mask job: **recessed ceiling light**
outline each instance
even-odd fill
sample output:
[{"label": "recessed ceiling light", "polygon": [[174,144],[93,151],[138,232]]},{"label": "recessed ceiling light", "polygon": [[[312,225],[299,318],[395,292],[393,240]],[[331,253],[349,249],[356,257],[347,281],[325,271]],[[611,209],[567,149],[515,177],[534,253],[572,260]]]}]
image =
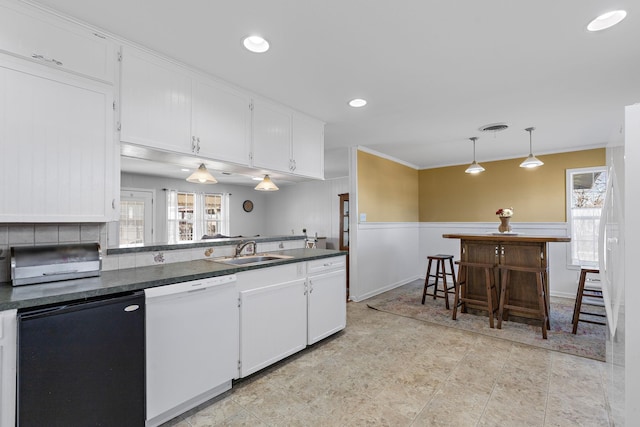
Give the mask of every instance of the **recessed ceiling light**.
[{"label": "recessed ceiling light", "polygon": [[263,53],[267,51],[270,47],[269,42],[260,36],[255,35],[253,36],[249,36],[244,39],[243,42],[244,47],[248,50],[255,53]]},{"label": "recessed ceiling light", "polygon": [[352,107],[357,108],[365,106],[367,103],[368,102],[364,99],[357,98],[355,99],[350,100],[348,104]]},{"label": "recessed ceiling light", "polygon": [[261,177],[253,177],[252,180],[257,181],[261,181],[264,179]]},{"label": "recessed ceiling light", "polygon": [[189,172],[191,170],[186,168],[181,168],[181,171],[185,172]]},{"label": "recessed ceiling light", "polygon": [[626,11],[622,10],[615,10],[603,14],[599,16],[590,22],[587,27],[587,30],[592,32],[599,31],[609,28],[617,24],[623,20],[627,15]]}]

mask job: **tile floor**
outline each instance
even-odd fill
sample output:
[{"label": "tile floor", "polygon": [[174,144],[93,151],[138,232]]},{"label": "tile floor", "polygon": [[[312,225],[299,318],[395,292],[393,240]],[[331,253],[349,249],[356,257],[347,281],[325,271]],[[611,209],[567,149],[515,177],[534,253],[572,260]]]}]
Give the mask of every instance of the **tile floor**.
[{"label": "tile floor", "polygon": [[371,310],[363,303],[348,303],[348,326],[344,331],[259,373],[235,383],[231,391],[164,425],[177,427],[232,426],[522,426],[610,426],[603,381],[604,363],[588,359],[536,348]]}]

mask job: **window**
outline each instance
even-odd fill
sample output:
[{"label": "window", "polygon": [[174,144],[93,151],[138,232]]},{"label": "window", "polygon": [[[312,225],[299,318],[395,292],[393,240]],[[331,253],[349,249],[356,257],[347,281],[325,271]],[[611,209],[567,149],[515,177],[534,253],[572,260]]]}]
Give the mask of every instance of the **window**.
[{"label": "window", "polygon": [[178,209],[178,241],[193,241],[195,220],[195,193],[177,193]]},{"label": "window", "polygon": [[180,192],[173,190],[167,190],[167,201],[168,237],[169,243],[196,241],[201,239],[204,235],[211,236],[218,234],[227,235],[229,225],[227,209],[228,205],[228,194],[211,194]]},{"label": "window", "polygon": [[571,238],[570,251],[571,265],[593,265],[598,263],[598,241],[600,217],[605,198],[607,175],[605,167],[580,169],[567,169],[567,217],[569,225]]}]

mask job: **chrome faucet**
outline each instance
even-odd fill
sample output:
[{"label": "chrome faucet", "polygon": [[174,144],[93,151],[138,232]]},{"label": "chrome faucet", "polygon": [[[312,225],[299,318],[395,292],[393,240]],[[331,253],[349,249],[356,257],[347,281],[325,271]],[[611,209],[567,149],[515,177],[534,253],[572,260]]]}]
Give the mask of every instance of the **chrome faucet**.
[{"label": "chrome faucet", "polygon": [[253,246],[253,251],[250,253],[255,254],[256,252],[256,241],[249,241],[245,242],[241,242],[236,246],[235,250],[235,254],[234,258],[240,256],[243,249],[248,246],[251,245]]}]

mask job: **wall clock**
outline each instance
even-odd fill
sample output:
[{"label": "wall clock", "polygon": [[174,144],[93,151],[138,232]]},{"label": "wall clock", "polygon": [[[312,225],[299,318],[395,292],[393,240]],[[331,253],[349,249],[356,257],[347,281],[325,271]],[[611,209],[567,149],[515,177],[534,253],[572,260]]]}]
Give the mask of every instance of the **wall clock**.
[{"label": "wall clock", "polygon": [[243,210],[246,212],[250,212],[252,211],[254,206],[252,201],[250,200],[245,200],[243,203]]}]

